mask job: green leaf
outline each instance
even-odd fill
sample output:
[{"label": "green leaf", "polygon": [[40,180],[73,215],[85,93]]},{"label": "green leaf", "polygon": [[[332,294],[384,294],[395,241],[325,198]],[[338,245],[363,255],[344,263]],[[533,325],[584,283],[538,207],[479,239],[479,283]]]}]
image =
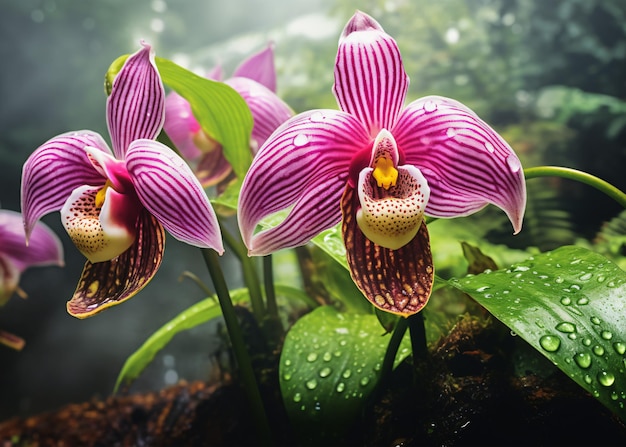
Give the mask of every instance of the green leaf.
[{"label": "green leaf", "polygon": [[252,155],[250,149],[250,140],[253,124],[253,119],[250,111],[245,101],[236,91],[226,84],[201,77],[179,66],[173,62],[162,58],[156,58],[156,63],[162,78],[163,82],[187,100],[190,104],[194,115],[201,125],[204,132],[222,145],[225,156],[233,168],[236,175],[240,178],[244,177],[252,160]]},{"label": "green leaf", "polygon": [[[114,393],[118,391],[119,386],[123,384],[128,385],[139,376],[144,369],[150,364],[158,352],[166,346],[174,336],[181,332],[195,327],[221,315],[221,309],[215,295],[197,303],[182,312],[159,329],[146,340],[141,347],[130,356],[124,364],[118,376],[114,389]],[[233,303],[241,302],[250,298],[247,289],[237,289],[230,292]]]},{"label": "green leaf", "polygon": [[471,276],[458,280],[450,280],[450,284],[468,294],[550,360],[567,375],[625,421],[626,419],[626,273],[601,255],[580,247],[566,246],[547,253],[541,254],[503,270]]},{"label": "green leaf", "polygon": [[[253,124],[252,115],[244,99],[232,88],[226,84],[201,77],[167,59],[156,57],[155,61],[162,79],[163,83],[175,91],[189,102],[193,113],[205,133],[221,144],[226,158],[239,178],[243,180],[252,160],[252,155],[250,149],[250,140]],[[122,67],[129,55],[122,55],[112,63],[105,76],[105,91],[109,94],[115,77]]]},{"label": "green leaf", "polygon": [[[335,445],[338,439],[351,424],[374,389],[380,377],[383,358],[390,339],[390,335],[385,335],[375,315],[339,313],[333,306],[322,306],[299,319],[287,334],[280,360],[280,385],[285,407],[296,431],[304,444],[322,445],[330,443]],[[399,350],[396,365],[410,353],[410,343],[407,336]]]}]

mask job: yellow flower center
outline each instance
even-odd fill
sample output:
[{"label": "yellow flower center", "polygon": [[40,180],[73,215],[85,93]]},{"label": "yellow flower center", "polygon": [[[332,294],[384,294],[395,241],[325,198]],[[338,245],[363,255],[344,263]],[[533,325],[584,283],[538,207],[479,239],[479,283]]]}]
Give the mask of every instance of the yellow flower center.
[{"label": "yellow flower center", "polygon": [[375,161],[374,165],[374,169],[372,175],[377,182],[378,187],[382,187],[387,190],[392,186],[396,186],[397,181],[398,177],[398,170],[394,167],[393,162],[390,158],[384,157],[380,157]]},{"label": "yellow flower center", "polygon": [[106,194],[107,189],[112,186],[112,183],[107,179],[105,184],[97,193],[94,200],[96,208],[101,208],[103,205],[105,200]]}]

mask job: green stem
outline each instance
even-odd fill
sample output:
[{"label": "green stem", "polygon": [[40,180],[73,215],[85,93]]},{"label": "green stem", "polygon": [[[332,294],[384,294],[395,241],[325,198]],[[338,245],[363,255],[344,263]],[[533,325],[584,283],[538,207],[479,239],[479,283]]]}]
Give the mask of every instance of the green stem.
[{"label": "green stem", "polygon": [[247,396],[250,402],[251,409],[261,443],[268,446],[273,445],[271,431],[248,351],[247,351],[244,338],[230,295],[219,261],[217,253],[211,249],[202,249],[202,254],[212,279],[217,294],[224,319]]},{"label": "green stem", "polygon": [[220,224],[221,233],[224,241],[233,251],[241,263],[244,282],[249,291],[252,311],[257,321],[262,322],[265,316],[265,305],[262,294],[258,275],[252,258],[247,255],[246,249],[242,242],[238,240]]},{"label": "green stem", "polygon": [[267,301],[267,308],[269,317],[272,319],[278,320],[279,316],[278,313],[278,309],[274,284],[272,255],[268,255],[263,257],[263,268],[265,292],[266,297]]},{"label": "green stem", "polygon": [[391,374],[397,353],[400,345],[408,327],[408,318],[399,318],[393,331],[391,338],[387,347],[383,361],[381,373],[381,384]]},{"label": "green stem", "polygon": [[591,186],[599,190],[619,203],[622,207],[626,208],[626,193],[609,183],[586,172],[579,171],[575,169],[556,166],[541,166],[523,169],[526,179],[530,179],[539,177],[556,176],[581,182]]},{"label": "green stem", "polygon": [[422,361],[427,359],[428,352],[426,340],[426,333],[424,323],[423,313],[419,311],[419,313],[412,315],[407,318],[407,322],[409,329],[412,346],[412,350],[414,361],[414,365],[418,365]]}]

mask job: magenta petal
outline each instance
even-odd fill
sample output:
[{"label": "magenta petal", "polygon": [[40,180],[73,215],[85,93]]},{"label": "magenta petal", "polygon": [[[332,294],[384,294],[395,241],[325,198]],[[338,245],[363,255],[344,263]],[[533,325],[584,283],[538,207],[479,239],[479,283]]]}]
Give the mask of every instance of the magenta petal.
[{"label": "magenta petal", "polygon": [[186,162],[168,147],[156,141],[142,139],[132,142],[126,156],[127,168],[132,179],[141,202],[174,237],[191,245],[214,249],[221,254],[223,249],[219,225],[213,209],[200,183]]},{"label": "magenta petal", "polygon": [[[239,226],[250,254],[263,254],[280,249],[304,244],[318,233],[338,222],[341,216],[339,202],[348,176],[349,164],[354,154],[368,147],[371,143],[368,133],[354,117],[339,111],[329,110],[313,110],[298,115],[289,120],[274,133],[259,150],[244,180],[239,200]],[[254,231],[262,219],[293,205],[289,218],[273,228],[254,236]]]},{"label": "magenta petal", "polygon": [[416,165],[425,176],[431,189],[431,193],[425,214],[436,217],[455,217],[468,215],[482,208],[489,203],[495,204],[506,212],[513,225],[515,233],[520,232],[526,201],[526,193],[524,176],[519,159],[504,139],[467,107],[454,100],[442,97],[430,96],[412,102],[402,113],[392,132],[400,149],[405,155],[406,163]]},{"label": "magenta petal", "polygon": [[30,246],[26,245],[22,216],[19,212],[7,210],[0,210],[0,255],[6,256],[17,268],[21,273],[27,268],[33,266],[55,265],[64,266],[63,249],[60,240],[54,232],[46,225],[40,222],[35,225],[30,237]]},{"label": "magenta petal", "polygon": [[342,110],[355,116],[367,127],[371,136],[375,137],[382,128],[390,129],[394,125],[405,99],[409,81],[404,69],[399,49],[394,39],[384,32],[375,20],[363,13],[357,12],[346,26],[340,40],[335,67],[335,83],[332,89]]},{"label": "magenta petal", "polygon": [[269,89],[254,80],[242,77],[228,79],[225,83],[229,85],[239,93],[246,102],[252,114],[254,121],[254,126],[252,132],[254,153],[281,124],[294,115],[290,107]]},{"label": "magenta petal", "polygon": [[123,159],[130,143],[135,140],[143,138],[148,139],[155,139],[161,130],[164,119],[164,88],[154,61],[154,56],[149,45],[144,43],[143,48],[129,57],[113,82],[112,90],[107,102],[107,122],[112,141],[112,146],[116,158]]},{"label": "magenta petal", "polygon": [[75,188],[87,184],[96,186],[105,184],[105,178],[92,166],[84,147],[92,147],[110,153],[106,144],[99,134],[89,131],[67,133],[53,138],[42,145],[28,158],[23,167],[21,191],[21,206],[27,238],[35,223],[44,215],[50,212],[60,210],[67,198]]},{"label": "magenta petal", "polygon": [[193,136],[196,132],[201,131],[201,127],[193,115],[190,104],[181,96],[174,92],[168,94],[165,100],[165,116],[164,129],[168,136],[184,158],[191,161],[201,156],[201,152],[194,143]]},{"label": "magenta petal", "polygon": [[276,92],[276,73],[275,69],[273,43],[270,43],[266,48],[254,54],[243,61],[234,71],[233,77],[244,77],[256,81],[264,86],[274,93]]}]

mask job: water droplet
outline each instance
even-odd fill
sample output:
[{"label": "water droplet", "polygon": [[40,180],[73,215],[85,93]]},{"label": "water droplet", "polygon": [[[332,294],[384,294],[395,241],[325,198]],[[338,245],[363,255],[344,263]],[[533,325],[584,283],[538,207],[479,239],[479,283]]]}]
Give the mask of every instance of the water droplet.
[{"label": "water droplet", "polygon": [[370,378],[366,376],[362,378],[361,377],[360,384],[361,386],[365,386],[369,383],[370,379]]},{"label": "water droplet", "polygon": [[319,376],[323,378],[327,377],[331,374],[332,370],[328,367],[325,367],[319,371]]},{"label": "water droplet", "polygon": [[308,354],[306,358],[306,359],[308,362],[312,362],[316,361],[318,356],[317,353],[313,352],[309,354]]},{"label": "water droplet", "polygon": [[290,359],[286,359],[284,363],[286,367],[287,366],[290,366],[292,363]]},{"label": "water droplet", "polygon": [[626,344],[621,342],[615,342],[614,344],[613,342],[613,347],[616,352],[621,355],[624,355],[626,352]]},{"label": "water droplet", "polygon": [[565,333],[572,333],[576,331],[576,327],[574,324],[567,322],[562,322],[558,324],[557,324],[555,328],[559,331]]},{"label": "water droplet", "polygon": [[611,394],[611,399],[615,401],[617,401],[619,397],[617,393],[618,392],[613,391]]},{"label": "water droplet", "polygon": [[486,150],[490,153],[494,153],[495,151],[495,149],[492,143],[488,142],[485,142],[485,146]]},{"label": "water droplet", "polygon": [[592,349],[595,355],[600,356],[604,355],[605,351],[603,347],[599,345],[595,345]]},{"label": "water droplet", "polygon": [[561,304],[567,306],[571,304],[571,299],[568,297],[562,297],[560,300]]},{"label": "water droplet", "polygon": [[293,144],[298,147],[304,146],[304,145],[308,144],[309,140],[309,137],[305,134],[300,133],[296,136],[293,141]]},{"label": "water droplet", "polygon": [[511,172],[516,173],[521,169],[521,164],[519,160],[516,156],[512,155],[508,155],[510,156],[507,156],[506,161],[508,165]]},{"label": "water droplet", "polygon": [[612,386],[615,380],[615,376],[611,373],[606,371],[600,371],[597,376],[597,378],[601,385],[605,386],[606,387]]},{"label": "water droplet", "polygon": [[555,282],[559,284],[563,283],[564,279],[562,277],[558,276],[555,278]]},{"label": "water droplet", "polygon": [[345,389],[345,384],[343,382],[339,382],[336,387],[336,391],[340,393],[344,391]]},{"label": "water droplet", "polygon": [[435,102],[431,100],[427,100],[424,104],[423,107],[425,112],[430,113],[431,113],[437,110],[438,106]]},{"label": "water droplet", "polygon": [[578,299],[576,303],[579,305],[587,305],[589,303],[589,299],[585,297],[582,297]]},{"label": "water droplet", "polygon": [[332,358],[332,354],[329,352],[325,352],[322,357],[325,362],[327,362],[331,360]]},{"label": "water droplet", "polygon": [[591,363],[591,357],[589,353],[576,353],[574,357],[574,360],[578,366],[584,369],[586,369],[590,367]]},{"label": "water droplet", "polygon": [[518,265],[520,266],[516,266],[513,271],[518,272],[524,272],[529,270],[530,268],[530,267],[522,265]]},{"label": "water droplet", "polygon": [[599,274],[597,277],[597,282],[603,282],[606,278],[603,274]]},{"label": "water droplet", "polygon": [[283,378],[286,382],[287,381],[291,380],[292,376],[292,374],[287,372],[285,374],[284,372]]},{"label": "water droplet", "polygon": [[589,337],[585,337],[582,342],[583,342],[583,345],[587,346],[587,347],[591,345],[592,341]]},{"label": "water droplet", "polygon": [[477,292],[481,293],[489,289],[491,287],[489,286],[484,286],[477,288],[476,291]]},{"label": "water droplet", "polygon": [[457,134],[456,130],[453,128],[448,128],[446,132],[446,136],[449,138],[454,138]]},{"label": "water droplet", "polygon": [[592,278],[592,273],[590,273],[588,272],[579,277],[579,280],[583,281],[587,281]]},{"label": "water droplet", "polygon": [[543,349],[549,352],[554,352],[558,350],[562,341],[558,337],[551,335],[545,335],[540,338],[539,343]]},{"label": "water droplet", "polygon": [[602,330],[600,335],[604,340],[608,340],[612,339],[613,335],[610,331],[606,330]]},{"label": "water droplet", "polygon": [[293,401],[296,402],[300,402],[302,399],[302,397],[300,393],[295,393],[293,397]]},{"label": "water droplet", "polygon": [[315,379],[309,379],[305,384],[306,388],[310,390],[312,390],[316,388],[317,386],[317,380]]},{"label": "water droplet", "polygon": [[602,322],[601,321],[598,317],[594,316],[590,318],[590,321],[594,324],[598,325]]},{"label": "water droplet", "polygon": [[342,374],[342,377],[346,379],[347,379],[351,376],[351,372],[352,373],[350,369],[346,369]]},{"label": "water droplet", "polygon": [[325,118],[325,117],[322,112],[318,111],[317,111],[313,113],[312,113],[309,119],[313,122],[320,122],[324,120]]},{"label": "water droplet", "polygon": [[593,379],[592,378],[589,374],[587,374],[584,376],[584,380],[587,384],[591,384]]}]

